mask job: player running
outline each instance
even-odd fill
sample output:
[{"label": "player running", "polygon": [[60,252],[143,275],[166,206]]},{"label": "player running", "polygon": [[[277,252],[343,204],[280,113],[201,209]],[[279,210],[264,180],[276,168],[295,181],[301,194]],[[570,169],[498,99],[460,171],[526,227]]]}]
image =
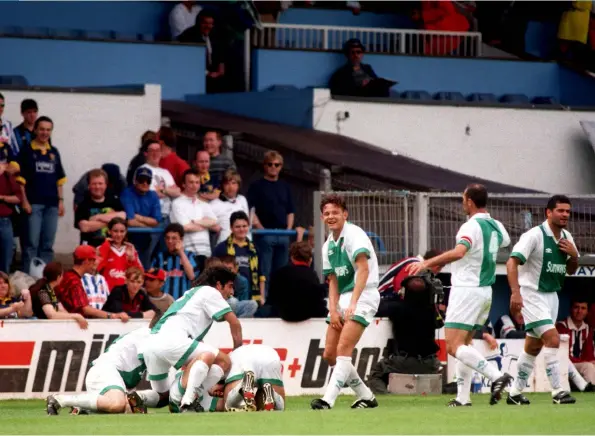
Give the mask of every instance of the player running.
[{"label": "player running", "polygon": [[197,286],[189,290],[171,306],[151,331],[151,336],[142,351],[148,374],[153,389],[158,392],[165,392],[169,390],[168,373],[171,366],[178,370],[190,362],[197,359],[188,371],[188,384],[181,401],[180,411],[202,411],[198,394],[201,384],[206,392],[223,378],[226,370],[225,361],[217,348],[201,342],[214,321],[225,321],[229,323],[235,349],[242,345],[242,332],[241,325],[226,301],[233,292],[234,273],[223,267],[213,267],[205,270],[197,282]]},{"label": "player running", "polygon": [[562,389],[558,355],[560,336],[554,325],[557,319],[559,303],[557,293],[562,287],[566,274],[574,274],[578,267],[579,254],[571,234],[566,230],[571,210],[571,203],[568,197],[561,195],[554,195],[548,201],[546,208],[546,221],[523,234],[515,246],[507,264],[507,274],[511,292],[510,308],[512,313],[521,312],[525,321],[526,336],[524,350],[519,357],[517,364],[518,375],[508,395],[507,404],[516,405],[529,405],[529,401],[522,393],[533,370],[537,355],[543,350],[547,376],[552,388],[553,404],[572,404],[577,401],[566,391]]},{"label": "player running", "polygon": [[482,374],[492,382],[490,404],[495,404],[500,400],[502,391],[512,381],[512,377],[506,373],[502,374],[494,364],[489,362],[471,345],[474,331],[482,328],[488,317],[492,299],[492,286],[496,278],[496,264],[498,249],[510,245],[510,238],[502,223],[492,218],[486,210],[488,195],[486,188],[479,184],[469,184],[463,194],[463,210],[469,217],[468,221],[462,225],[456,236],[456,246],[449,251],[426,261],[412,265],[410,274],[414,275],[424,270],[452,263],[451,277],[452,285],[445,320],[445,338],[448,353],[458,360],[456,365],[457,397],[448,403],[448,407],[471,406],[470,389],[474,370]]},{"label": "player running", "polygon": [[361,228],[347,221],[348,213],[345,200],[337,194],[330,194],[323,198],[320,205],[323,220],[331,232],[322,249],[323,263],[323,273],[329,277],[329,313],[324,354],[325,360],[334,368],[323,399],[314,399],[311,403],[311,409],[331,409],[344,385],[351,387],[359,398],[352,404],[351,408],[373,408],[379,405],[371,391],[361,379],[352,363],[352,353],[365,329],[373,319],[378,309],[380,298],[378,290],[379,273],[376,255],[370,239]]}]

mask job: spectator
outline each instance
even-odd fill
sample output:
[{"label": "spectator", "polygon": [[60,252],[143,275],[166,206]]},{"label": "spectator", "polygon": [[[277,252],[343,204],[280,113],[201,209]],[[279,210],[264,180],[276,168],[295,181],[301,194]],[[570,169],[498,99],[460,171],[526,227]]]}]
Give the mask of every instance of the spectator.
[{"label": "spectator", "polygon": [[186,161],[179,157],[176,153],[176,136],[172,128],[166,127],[161,127],[158,134],[159,139],[162,147],[162,156],[159,165],[162,168],[168,170],[173,177],[177,185],[181,188],[185,179],[183,179],[184,174],[190,167]]},{"label": "spectator", "polygon": [[325,286],[321,284],[315,271],[310,268],[313,256],[311,247],[306,241],[292,243],[290,250],[290,263],[271,274],[268,299],[268,304],[272,307],[271,316],[281,318],[286,321],[295,322],[304,321],[311,318],[325,318],[328,312],[325,299],[327,292]]},{"label": "spectator", "polygon": [[12,123],[4,118],[3,117],[5,106],[5,100],[4,96],[0,92],[0,148],[6,148],[3,154],[8,155],[15,157],[18,155],[19,151],[17,140],[15,135],[14,130]]},{"label": "spectator", "polygon": [[[101,169],[107,174],[107,184],[106,193],[109,197],[113,197],[119,200],[121,193],[127,184],[123,175],[121,174],[119,166],[113,163],[107,163],[102,165]],[[72,189],[74,196],[74,211],[80,205],[87,195],[89,190],[89,175],[90,171],[84,173]]]},{"label": "spectator", "polygon": [[125,219],[119,218],[114,218],[108,224],[109,237],[104,242],[98,249],[99,257],[97,270],[105,278],[110,290],[117,286],[125,284],[125,271],[132,266],[142,267],[141,263],[134,245],[126,241],[127,235],[127,223]]},{"label": "spectator", "polygon": [[184,229],[184,249],[190,251],[195,255],[197,266],[201,272],[204,268],[205,259],[211,256],[211,249],[209,235],[209,230],[219,231],[219,227],[217,223],[216,218],[209,205],[198,198],[197,195],[200,185],[199,176],[196,170],[187,170],[184,176],[184,181],[182,195],[173,202],[171,216],[171,222],[181,224]]},{"label": "spectator", "polygon": [[113,288],[103,308],[104,311],[118,313],[123,312],[132,318],[138,318],[151,319],[155,314],[155,308],[146,292],[142,288],[144,281],[144,275],[143,270],[137,267],[131,267],[126,270],[126,284]]},{"label": "spectator", "polygon": [[134,174],[137,168],[145,163],[145,156],[143,146],[147,140],[152,139],[158,139],[158,135],[155,131],[147,130],[141,137],[141,146],[138,152],[131,160],[128,166],[127,171],[126,179],[127,185],[132,185],[134,182]]},{"label": "spectator", "polygon": [[32,308],[34,316],[41,320],[46,319],[71,319],[78,323],[81,329],[87,329],[88,323],[86,319],[79,313],[68,313],[56,296],[55,290],[62,280],[63,276],[63,266],[58,262],[50,262],[45,267],[43,271],[43,277],[30,287],[32,303]]},{"label": "spectator", "polygon": [[[425,30],[445,32],[467,32],[470,28],[470,24],[466,17],[458,11],[454,4],[451,0],[433,1],[424,1],[421,2],[421,15]],[[459,47],[463,39],[461,36],[455,36],[451,34],[446,36],[426,36],[424,43],[424,54],[432,56],[453,54]]]},{"label": "spectator", "polygon": [[87,273],[83,275],[82,280],[83,287],[87,295],[89,303],[91,306],[97,309],[101,309],[107,300],[110,293],[110,289],[106,279],[103,275],[98,273],[92,274]]},{"label": "spectator", "polygon": [[62,303],[65,309],[71,313],[78,313],[87,318],[111,319],[112,318],[119,319],[123,322],[127,322],[129,318],[127,314],[123,312],[119,313],[109,313],[105,311],[97,309],[89,304],[88,298],[82,284],[82,278],[84,274],[94,274],[96,270],[97,260],[96,249],[87,245],[80,245],[75,249],[73,254],[74,262],[73,268],[64,273],[62,280],[55,290],[58,298]]},{"label": "spectator", "polygon": [[32,99],[24,99],[21,103],[21,114],[23,118],[23,122],[16,127],[15,126],[14,132],[17,145],[16,152],[17,156],[20,149],[29,146],[34,136],[34,126],[38,116],[38,106],[36,101]]},{"label": "spectator", "polygon": [[145,273],[145,289],[149,297],[150,302],[153,304],[159,313],[165,313],[170,306],[174,303],[173,297],[169,294],[163,292],[163,286],[166,279],[166,275],[164,270],[155,268],[152,268]]},{"label": "spectator", "polygon": [[218,223],[221,229],[218,235],[217,244],[224,242],[228,238],[231,233],[230,222],[230,217],[234,212],[241,211],[249,215],[249,209],[247,199],[242,195],[238,193],[241,185],[241,176],[235,170],[231,169],[225,172],[222,182],[222,191],[219,197],[209,204],[215,215]]},{"label": "spectator", "polygon": [[12,216],[14,213],[14,206],[20,204],[21,200],[21,190],[14,177],[6,171],[9,163],[0,161],[0,271],[8,273],[9,271],[13,255],[14,244],[13,240],[14,236],[12,220]]},{"label": "spectator", "polygon": [[171,211],[171,207],[172,199],[179,197],[181,192],[179,187],[176,184],[170,172],[166,169],[158,167],[162,156],[161,145],[157,140],[149,140],[142,145],[145,150],[146,163],[139,168],[150,168],[152,175],[151,190],[156,192],[160,200],[161,210],[162,216],[164,221],[169,219],[169,215]]},{"label": "spectator", "polygon": [[222,143],[222,137],[220,133],[216,131],[210,131],[205,133],[203,140],[203,144],[204,150],[210,155],[210,161],[209,172],[212,177],[218,181],[222,181],[225,173],[231,169],[236,171],[236,165],[232,158],[226,155],[221,153]]},{"label": "spectator", "polygon": [[84,199],[75,212],[75,228],[80,229],[80,243],[98,247],[104,242],[108,231],[107,225],[114,218],[118,217],[124,219],[126,215],[119,200],[113,196],[106,193],[108,176],[104,170],[100,169],[95,169],[88,172],[88,192]]},{"label": "spectator", "polygon": [[[315,248],[315,240],[314,227],[309,225],[308,229],[297,225],[296,230],[296,242],[301,242],[305,240],[311,248],[313,252]],[[314,266],[314,259],[313,257],[310,267],[311,269],[315,269]],[[307,238],[304,239],[307,230]]]},{"label": "spectator", "polygon": [[[283,163],[283,158],[277,151],[268,151],[264,157],[264,177],[250,185],[247,197],[249,206],[255,210],[252,222],[254,229],[276,229],[289,230],[293,228],[294,222],[294,204],[289,184],[279,178]],[[289,236],[283,235],[272,235],[268,234],[254,240],[258,250],[261,266],[262,275],[268,279],[271,273],[288,263]]]},{"label": "spectator", "polygon": [[509,313],[502,316],[498,319],[494,327],[497,338],[504,339],[520,339],[525,338],[526,334],[523,316],[520,312],[516,314]]},{"label": "spectator", "polygon": [[196,21],[196,18],[202,8],[193,1],[182,1],[173,7],[169,15],[169,24],[172,37],[174,41],[187,29],[193,27]]},{"label": "spectator", "polygon": [[[161,208],[158,196],[156,192],[150,190],[153,174],[149,168],[145,167],[138,167],[135,173],[134,182],[133,186],[126,187],[122,193],[121,200],[128,222],[128,227],[141,228],[148,229],[158,227],[162,220]],[[129,239],[135,246],[138,251],[141,263],[145,269],[149,269],[152,252],[159,241],[159,235],[156,233],[137,233],[129,235]]]},{"label": "spectator", "polygon": [[29,290],[23,289],[20,296],[16,296],[14,287],[10,283],[8,274],[4,272],[0,271],[0,319],[15,318],[27,318],[33,315],[31,300],[31,296]]},{"label": "spectator", "polygon": [[[236,273],[236,278],[234,282],[234,297],[239,301],[254,301],[258,309],[258,303],[254,300],[252,298],[251,286],[249,282],[245,277],[238,273],[239,271],[237,262],[234,256],[225,255],[221,257],[214,257],[209,259],[218,259],[221,261],[221,265],[225,266]],[[208,263],[206,261],[205,265]]]},{"label": "spectator", "polygon": [[481,329],[474,330],[474,339],[483,340],[491,351],[498,350],[498,343],[494,335],[494,330],[491,323],[488,319]]},{"label": "spectator", "polygon": [[246,213],[242,211],[232,213],[230,218],[231,234],[226,240],[217,245],[214,251],[214,256],[221,258],[226,255],[233,256],[238,265],[239,273],[249,281],[251,290],[252,298],[259,301],[262,306],[265,302],[265,278],[261,270],[261,266],[258,252],[254,244],[248,239],[247,235],[249,231],[249,219]]},{"label": "spectator", "polygon": [[28,214],[25,238],[25,249],[23,253],[23,269],[25,273],[29,273],[32,259],[39,256],[46,264],[53,260],[53,247],[58,224],[58,217],[64,216],[64,201],[63,186],[66,181],[66,176],[61,161],[60,153],[56,147],[49,144],[54,125],[50,118],[43,116],[37,119],[34,126],[35,137],[29,145],[21,150],[17,160],[20,172],[17,181],[23,185],[22,209]]},{"label": "spectator", "polygon": [[199,150],[196,154],[195,162],[197,171],[199,175],[200,183],[199,193],[198,194],[200,198],[207,202],[210,202],[220,196],[220,179],[216,179],[209,173],[210,159],[209,154],[203,150]]},{"label": "spectator", "polygon": [[198,268],[194,253],[184,249],[183,239],[185,231],[182,225],[178,223],[172,223],[166,227],[164,234],[165,242],[165,249],[157,254],[152,263],[153,268],[163,269],[166,273],[165,286],[164,288],[166,293],[172,296],[174,300],[179,299],[191,286],[192,281],[202,272]]},{"label": "spectator", "polygon": [[587,46],[588,41],[589,29],[593,5],[591,1],[572,1],[572,6],[563,12],[560,21],[558,31],[559,48],[562,59],[573,61],[583,64],[587,59],[589,47]]},{"label": "spectator", "polygon": [[[258,308],[258,303],[250,298],[249,286],[247,280],[240,274],[238,274],[238,264],[233,256],[225,256],[221,258],[222,265],[229,269],[237,275],[234,284],[234,293],[226,300],[238,318],[253,318]],[[242,295],[236,295],[236,284],[241,283],[239,288],[245,289]]]}]

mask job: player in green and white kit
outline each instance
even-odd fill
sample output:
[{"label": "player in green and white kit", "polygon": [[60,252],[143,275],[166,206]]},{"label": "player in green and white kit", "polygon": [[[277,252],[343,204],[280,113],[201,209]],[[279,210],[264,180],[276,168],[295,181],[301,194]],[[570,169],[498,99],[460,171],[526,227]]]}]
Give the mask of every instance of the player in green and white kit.
[{"label": "player in green and white kit", "polygon": [[511,293],[510,309],[514,313],[521,312],[525,321],[526,336],[524,350],[517,362],[518,374],[507,399],[507,404],[518,405],[525,405],[530,403],[522,394],[522,390],[527,386],[527,381],[533,370],[536,357],[543,350],[547,376],[552,388],[552,395],[554,404],[573,404],[576,400],[567,392],[562,389],[558,356],[560,337],[555,325],[558,313],[558,298],[557,293],[562,287],[566,274],[574,274],[578,267],[579,254],[571,235],[566,229],[570,215],[571,203],[567,196],[555,195],[549,199],[546,208],[547,221],[523,234],[515,246],[507,264],[507,272]]},{"label": "player in green and white kit", "polygon": [[310,406],[314,409],[332,409],[337,397],[344,385],[351,387],[358,397],[351,408],[371,408],[379,406],[374,395],[361,379],[352,363],[352,353],[365,329],[373,319],[378,309],[380,298],[378,287],[379,276],[377,258],[370,239],[360,227],[346,221],[348,214],[344,199],[338,195],[333,194],[323,197],[321,203],[322,218],[331,232],[322,249],[324,274],[329,277],[329,313],[324,355],[331,367],[335,366],[323,398],[313,400]]},{"label": "player in green and white kit", "polygon": [[486,210],[488,195],[486,188],[479,184],[470,184],[463,194],[463,208],[469,219],[460,229],[456,236],[456,247],[447,252],[423,262],[412,265],[410,274],[414,275],[424,270],[452,263],[451,278],[452,285],[445,320],[445,338],[448,353],[457,359],[456,371],[457,387],[457,398],[448,403],[448,407],[471,406],[470,393],[473,370],[478,371],[492,382],[490,404],[495,404],[499,401],[502,391],[513,380],[509,374],[502,374],[494,364],[487,361],[476,349],[471,346],[474,330],[480,330],[488,318],[492,299],[492,286],[496,277],[496,264],[498,249],[510,245],[510,238],[502,223],[492,218]]}]

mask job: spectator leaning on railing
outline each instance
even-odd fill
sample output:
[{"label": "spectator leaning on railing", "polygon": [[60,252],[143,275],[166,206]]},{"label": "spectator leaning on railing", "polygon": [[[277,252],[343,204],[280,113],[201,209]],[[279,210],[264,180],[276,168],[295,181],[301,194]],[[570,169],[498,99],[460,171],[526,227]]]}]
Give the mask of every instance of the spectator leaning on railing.
[{"label": "spectator leaning on railing", "polygon": [[[105,192],[106,196],[113,197],[119,200],[121,193],[127,184],[123,175],[121,174],[119,166],[113,163],[106,163],[101,166],[101,170],[105,172],[107,176],[107,187]],[[83,174],[77,183],[73,186],[72,191],[74,195],[73,207],[75,211],[89,193],[89,175],[91,171],[95,171],[95,168]]]},{"label": "spectator leaning on railing", "polygon": [[0,319],[13,318],[27,318],[33,315],[30,292],[26,289],[22,290],[20,296],[15,296],[15,289],[10,283],[8,274],[4,272],[0,272]]},{"label": "spectator leaning on railing", "polygon": [[144,281],[144,274],[143,270],[137,267],[129,267],[126,272],[126,284],[118,286],[111,290],[109,297],[103,307],[103,310],[110,313],[125,313],[132,318],[140,318],[151,319],[155,314],[155,308],[146,292],[142,288]]}]

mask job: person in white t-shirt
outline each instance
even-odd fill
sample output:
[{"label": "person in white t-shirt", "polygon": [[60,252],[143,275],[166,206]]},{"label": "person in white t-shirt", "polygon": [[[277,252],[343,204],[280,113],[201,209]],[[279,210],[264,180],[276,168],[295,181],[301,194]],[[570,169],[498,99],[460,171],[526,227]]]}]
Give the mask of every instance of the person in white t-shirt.
[{"label": "person in white t-shirt", "polygon": [[246,197],[238,193],[241,185],[241,176],[234,170],[227,170],[224,174],[222,182],[222,192],[220,197],[210,202],[209,204],[215,215],[218,223],[221,229],[218,236],[217,243],[218,244],[226,240],[231,233],[230,218],[233,213],[238,211],[242,211],[249,215],[249,209]]},{"label": "person in white t-shirt", "polygon": [[195,25],[197,15],[202,10],[201,6],[197,5],[195,1],[183,1],[174,6],[169,15],[169,24],[172,37],[172,40],[176,40],[180,34],[189,28]]},{"label": "person in white t-shirt", "polygon": [[182,225],[184,229],[184,248],[189,251],[195,254],[198,269],[201,271],[204,269],[204,263],[207,257],[211,256],[211,248],[209,234],[209,230],[217,232],[219,228],[216,217],[208,203],[199,199],[197,195],[200,184],[199,176],[196,170],[190,169],[185,172],[183,178],[183,190],[182,195],[173,202],[170,218],[172,223],[178,223]]},{"label": "person in white t-shirt", "polygon": [[160,200],[161,211],[164,218],[170,215],[172,200],[180,196],[181,192],[180,188],[177,186],[171,173],[166,169],[159,167],[159,162],[162,156],[161,145],[158,141],[149,139],[144,143],[142,148],[147,162],[141,166],[151,169],[153,175],[150,188],[151,190],[156,192]]}]

